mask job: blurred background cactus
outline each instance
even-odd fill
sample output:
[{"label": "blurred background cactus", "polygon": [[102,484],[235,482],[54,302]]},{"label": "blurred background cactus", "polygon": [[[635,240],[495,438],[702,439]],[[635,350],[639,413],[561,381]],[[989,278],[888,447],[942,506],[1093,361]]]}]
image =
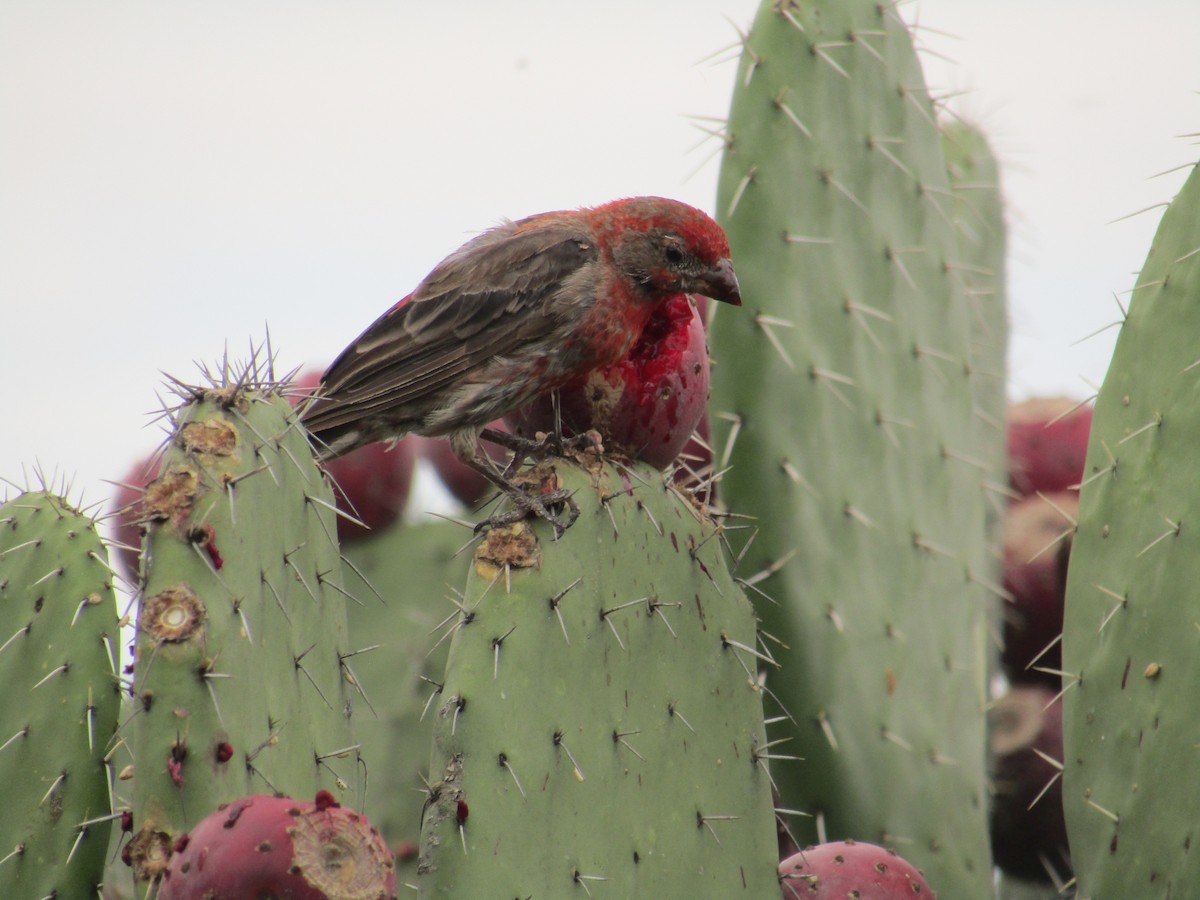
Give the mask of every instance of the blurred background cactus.
[{"label": "blurred background cactus", "polygon": [[1192,493],[1195,489],[1194,448],[1200,421],[1197,397],[1198,356],[1192,324],[1200,320],[1200,175],[1194,168],[1183,188],[1167,208],[1138,279],[1107,376],[1097,398],[1079,505],[1077,534],[1071,550],[1063,634],[1064,702],[1062,711],[1064,798],[1067,829],[1081,896],[1175,896],[1200,882],[1200,860],[1190,852],[1196,827],[1188,811],[1196,808],[1200,793],[1190,762],[1200,742],[1200,728],[1189,710],[1200,680],[1196,649],[1200,631],[1194,598],[1198,560]]},{"label": "blurred background cactus", "polygon": [[[865,2],[764,3],[746,40],[730,117],[717,208],[742,274],[745,315],[716,315],[711,329],[716,366],[713,403],[723,502],[755,518],[758,536],[743,561],[745,575],[755,578],[765,630],[782,642],[780,673],[767,678],[787,713],[772,733],[805,761],[777,774],[783,804],[810,815],[796,824],[801,841],[854,838],[895,845],[947,896],[985,896],[991,885],[985,740],[989,612],[998,580],[997,555],[989,550],[990,495],[1002,490],[1004,323],[1002,273],[991,268],[1003,255],[1004,231],[993,164],[980,203],[951,188],[943,142],[907,27],[891,8]],[[961,128],[959,160],[971,159]]]},{"label": "blurred background cactus", "polygon": [[0,718],[0,776],[4,785],[6,811],[0,831],[0,883],[9,897],[92,896],[100,886],[112,822],[122,814],[112,805],[114,772],[109,756],[117,721],[116,644],[120,640],[112,571],[94,518],[73,507],[46,485],[20,494],[0,507],[0,681],[7,696]]}]

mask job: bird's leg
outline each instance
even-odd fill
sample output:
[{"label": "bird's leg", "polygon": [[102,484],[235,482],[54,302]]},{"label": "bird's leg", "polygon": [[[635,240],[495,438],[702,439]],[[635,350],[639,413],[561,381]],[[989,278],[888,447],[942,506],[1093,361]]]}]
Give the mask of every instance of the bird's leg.
[{"label": "bird's leg", "polygon": [[[510,513],[496,514],[482,524],[499,525],[517,521],[531,514],[544,519],[553,524],[560,533],[574,523],[578,510],[571,500],[571,492],[565,488],[540,494],[532,494],[512,480],[510,471],[501,472],[487,454],[476,455],[474,433],[462,432],[450,436],[451,449],[461,461],[495,485],[512,500],[517,508]],[[565,518],[553,513],[549,507],[560,503],[567,503],[568,513]],[[517,459],[523,459],[522,450],[516,449]],[[514,437],[501,432],[496,432],[507,437]]]},{"label": "bird's leg", "polygon": [[510,433],[490,428],[483,428],[480,434],[480,438],[503,447],[511,451],[512,457],[503,471],[503,476],[510,479],[518,472],[528,456],[541,450],[543,446],[542,442],[526,439]]},{"label": "bird's leg", "polygon": [[[487,455],[481,459],[474,457],[463,462],[495,485],[512,500],[516,508],[510,512],[493,514],[489,519],[477,526],[476,531],[485,526],[498,526],[518,521],[532,514],[551,523],[560,534],[573,524],[578,515],[578,508],[572,500],[570,490],[560,489],[541,494],[533,494],[511,480],[496,468]],[[549,507],[564,502],[567,507],[566,517],[555,514]]]},{"label": "bird's leg", "polygon": [[521,437],[512,433],[488,427],[481,430],[480,438],[508,449],[519,455],[522,460],[527,456],[543,450],[546,442]]}]

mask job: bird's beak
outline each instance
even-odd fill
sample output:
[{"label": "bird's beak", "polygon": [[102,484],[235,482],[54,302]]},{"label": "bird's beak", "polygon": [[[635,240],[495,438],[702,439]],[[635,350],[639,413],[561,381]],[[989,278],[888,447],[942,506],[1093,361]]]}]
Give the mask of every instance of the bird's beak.
[{"label": "bird's beak", "polygon": [[730,259],[726,258],[719,261],[717,265],[704,275],[697,291],[715,300],[737,306],[741,306],[740,288]]}]

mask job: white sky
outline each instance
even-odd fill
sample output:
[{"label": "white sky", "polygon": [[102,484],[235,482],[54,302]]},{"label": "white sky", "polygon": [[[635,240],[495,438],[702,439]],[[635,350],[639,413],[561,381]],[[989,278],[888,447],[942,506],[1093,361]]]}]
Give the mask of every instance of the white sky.
[{"label": "white sky", "polygon": [[[736,65],[727,49],[753,18],[757,0],[619,0],[605,3],[383,2],[288,0],[203,3],[0,0],[0,475],[21,482],[23,466],[67,473],[87,501],[102,500],[133,461],[159,443],[159,432],[145,427],[164,371],[190,380],[196,360],[217,360],[227,340],[237,357],[269,327],[283,367],[326,362],[451,249],[501,218],[644,193],[666,194],[712,209],[717,174],[716,143],[702,143],[696,117],[724,116]],[[1105,223],[1171,198],[1185,173],[1148,177],[1196,159],[1196,145],[1175,136],[1200,130],[1200,3],[1096,0],[921,0],[904,8],[923,45],[956,61],[925,56],[927,79],[935,91],[966,91],[951,103],[985,126],[1007,166],[1005,188],[1014,215],[1009,289],[1014,333],[1010,394],[1088,393],[1103,376],[1115,332],[1071,346],[1119,316],[1113,294],[1129,290],[1161,211]]]}]

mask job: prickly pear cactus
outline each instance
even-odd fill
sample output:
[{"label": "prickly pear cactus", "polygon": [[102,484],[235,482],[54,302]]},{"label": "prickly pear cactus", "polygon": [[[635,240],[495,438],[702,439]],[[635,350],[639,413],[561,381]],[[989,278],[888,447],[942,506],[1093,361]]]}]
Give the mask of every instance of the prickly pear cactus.
[{"label": "prickly pear cactus", "polygon": [[994,599],[995,563],[987,554],[985,482],[993,449],[976,424],[972,310],[960,272],[965,264],[953,218],[957,201],[949,186],[942,141],[909,33],[893,5],[855,0],[763,3],[745,43],[727,129],[717,208],[742,282],[743,315],[717,314],[712,323],[714,446],[726,474],[720,495],[732,510],[757,517],[760,530],[739,571],[766,598],[757,603],[766,630],[787,645],[767,682],[790,714],[770,734],[789,738],[804,762],[776,773],[784,805],[813,814],[814,829],[798,821],[801,843],[846,837],[891,845],[924,871],[934,889],[947,896],[982,897],[992,894],[986,810],[985,724],[988,608]]},{"label": "prickly pear cactus", "polygon": [[110,778],[106,757],[116,725],[119,702],[114,671],[115,644],[119,640],[116,605],[106,549],[97,533],[94,521],[47,491],[25,493],[0,506],[0,687],[5,699],[0,705],[0,782],[3,786],[4,814],[0,819],[0,884],[6,897],[93,897],[101,881],[112,820]]},{"label": "prickly pear cactus", "polygon": [[573,489],[580,517],[558,540],[544,522],[492,529],[477,549],[464,596],[454,603],[448,665],[437,696],[430,798],[423,817],[421,896],[569,897],[778,897],[773,817],[758,671],[770,663],[758,644],[754,613],[724,564],[721,536],[706,516],[664,484],[662,474],[640,464],[630,471],[592,464],[588,472],[564,460],[537,474]]},{"label": "prickly pear cactus", "polygon": [[175,837],[223,802],[254,792],[279,792],[305,797],[324,787],[353,804],[361,804],[361,763],[348,718],[359,698],[344,662],[350,654],[331,490],[314,462],[306,437],[276,386],[248,387],[254,372],[240,380],[190,391],[175,417],[159,478],[148,487],[142,504],[150,527],[145,543],[136,640],[136,665],[132,691],[138,710],[126,729],[134,754],[134,836],[127,851],[139,879],[153,878],[163,871]]},{"label": "prickly pear cactus", "polygon": [[1005,436],[1008,317],[1006,277],[1007,229],[999,163],[985,135],[978,127],[956,118],[941,124],[950,188],[955,200],[951,213],[958,237],[959,256],[951,272],[961,280],[969,312],[971,336],[970,381],[974,397],[972,413],[979,447],[987,455],[981,458],[988,511],[987,537],[997,559],[1001,553],[1002,528],[1007,499],[1008,469]]},{"label": "prickly pear cactus", "polygon": [[1082,898],[1188,896],[1200,882],[1200,858],[1192,847],[1200,837],[1192,813],[1200,804],[1200,783],[1193,775],[1192,761],[1200,744],[1200,723],[1193,710],[1200,685],[1200,635],[1194,590],[1200,579],[1200,501],[1196,492],[1195,448],[1200,437],[1200,357],[1195,338],[1200,325],[1200,171],[1195,169],[1165,213],[1134,291],[1094,413],[1066,595],[1063,652],[1068,688],[1064,698],[1064,804],[1072,859]]},{"label": "prickly pear cactus", "polygon": [[363,602],[347,605],[350,638],[356,654],[346,662],[358,683],[366,687],[368,710],[355,718],[355,734],[367,759],[378,761],[370,773],[369,789],[363,810],[393,847],[402,879],[413,877],[405,869],[415,867],[423,801],[422,789],[427,783],[434,705],[429,703],[433,684],[441,681],[449,642],[443,622],[454,609],[447,600],[462,589],[469,565],[471,532],[455,522],[431,521],[412,525],[397,526],[346,545],[345,588]]}]

